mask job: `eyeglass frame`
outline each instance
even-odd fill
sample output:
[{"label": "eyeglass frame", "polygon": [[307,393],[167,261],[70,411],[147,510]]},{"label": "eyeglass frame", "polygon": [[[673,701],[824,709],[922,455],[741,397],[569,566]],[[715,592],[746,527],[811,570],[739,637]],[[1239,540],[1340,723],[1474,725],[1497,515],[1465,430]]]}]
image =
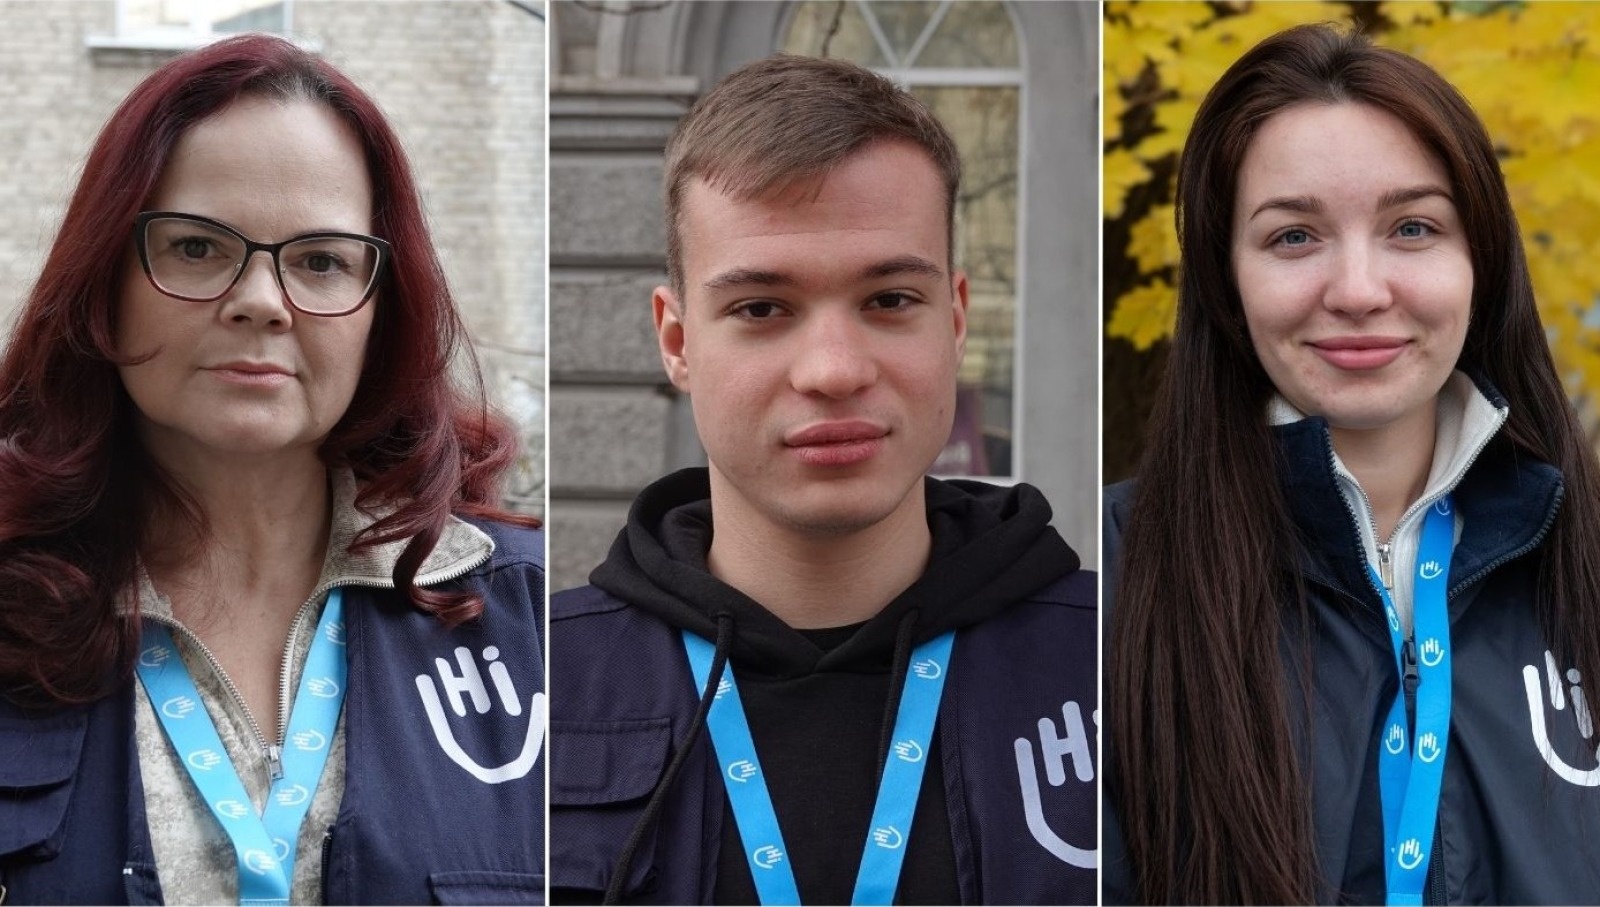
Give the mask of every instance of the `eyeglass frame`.
[{"label": "eyeglass frame", "polygon": [[[193,302],[212,302],[222,298],[234,288],[242,277],[255,253],[264,251],[268,253],[272,263],[272,272],[284,300],[297,312],[316,317],[342,317],[360,310],[375,294],[392,254],[392,247],[386,240],[370,235],[332,231],[319,231],[298,235],[277,243],[262,243],[254,241],[226,223],[204,216],[172,211],[146,211],[136,215],[133,229],[136,249],[147,280],[157,291],[170,298]],[[222,291],[210,297],[185,296],[162,287],[153,276],[147,246],[147,228],[152,221],[165,218],[180,218],[213,227],[238,239],[244,244],[245,252],[232,278]],[[338,312],[320,312],[308,310],[295,302],[284,282],[280,257],[281,250],[292,243],[319,238],[347,239],[369,243],[378,251],[378,257],[368,289],[358,302],[349,308]]]}]

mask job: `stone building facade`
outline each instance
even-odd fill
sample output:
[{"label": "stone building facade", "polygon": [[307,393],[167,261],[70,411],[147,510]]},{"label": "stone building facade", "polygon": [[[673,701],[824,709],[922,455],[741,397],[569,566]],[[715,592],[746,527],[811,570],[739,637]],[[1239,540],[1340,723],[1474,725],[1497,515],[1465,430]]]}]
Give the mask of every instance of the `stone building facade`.
[{"label": "stone building facade", "polygon": [[[642,486],[672,469],[704,463],[688,405],[666,382],[654,340],[649,303],[652,287],[665,281],[661,191],[662,148],[675,123],[699,95],[737,66],[793,45],[800,17],[811,17],[825,40],[839,34],[834,56],[868,56],[866,29],[841,20],[897,4],[709,2],[559,0],[551,4],[551,489],[551,589],[581,585],[624,523],[629,503]],[[1015,170],[1015,278],[994,362],[1015,376],[1006,414],[1007,481],[1026,481],[1043,488],[1056,510],[1055,524],[1090,565],[1097,559],[1098,475],[1098,5],[1056,1],[951,5],[944,24],[910,22],[908,38],[873,65],[879,69],[940,45],[941,69],[895,74],[914,81],[1016,85]],[[959,45],[966,33],[976,42],[979,18],[1011,45],[1004,67],[977,72]],[[942,4],[905,4],[887,14],[944,9]]]},{"label": "stone building facade", "polygon": [[[542,514],[544,497],[545,72],[543,4],[497,0],[415,0],[401,4],[376,0],[293,0],[258,12],[277,31],[288,8],[288,37],[322,54],[375,97],[397,131],[412,160],[437,247],[474,342],[490,398],[519,424],[523,443],[522,462],[507,492],[513,507]],[[127,30],[129,11],[139,0],[54,0],[0,3],[0,150],[0,314],[8,325],[37,275],[98,128],[130,89],[192,39],[156,39]]]}]

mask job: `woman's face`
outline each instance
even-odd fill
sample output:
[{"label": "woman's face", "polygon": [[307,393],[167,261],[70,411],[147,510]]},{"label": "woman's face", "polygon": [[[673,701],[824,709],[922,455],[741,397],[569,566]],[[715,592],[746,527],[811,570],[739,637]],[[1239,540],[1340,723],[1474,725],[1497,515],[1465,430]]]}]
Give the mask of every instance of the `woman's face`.
[{"label": "woman's face", "polygon": [[[213,454],[259,456],[312,452],[345,413],[357,387],[377,299],[348,316],[320,317],[297,312],[284,298],[267,253],[251,255],[237,283],[216,302],[189,302],[166,296],[149,283],[130,244],[121,287],[116,337],[119,353],[150,358],[118,369],[139,414],[142,437],[158,461],[171,466]],[[246,98],[194,126],[178,140],[147,209],[204,216],[224,223],[256,242],[276,243],[310,232],[372,233],[372,190],[358,136],[333,113],[317,103]],[[167,252],[191,260],[211,254],[205,242],[176,238]]]},{"label": "woman's face", "polygon": [[1445,170],[1398,118],[1368,105],[1305,103],[1268,118],[1251,141],[1240,169],[1232,229],[1232,262],[1252,343],[1275,388],[1302,412],[1325,417],[1336,429],[1357,430],[1416,426],[1433,419],[1433,402],[1460,357],[1469,319],[1474,277],[1466,239]]}]

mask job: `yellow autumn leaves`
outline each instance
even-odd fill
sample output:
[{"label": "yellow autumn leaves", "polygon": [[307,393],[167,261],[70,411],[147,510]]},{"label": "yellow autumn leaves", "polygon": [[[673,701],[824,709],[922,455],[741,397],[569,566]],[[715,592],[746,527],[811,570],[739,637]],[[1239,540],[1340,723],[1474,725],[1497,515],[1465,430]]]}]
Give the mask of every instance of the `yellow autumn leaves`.
[{"label": "yellow autumn leaves", "polygon": [[1574,397],[1600,399],[1600,3],[1446,3],[1405,0],[1381,3],[1193,2],[1108,2],[1103,38],[1105,63],[1103,212],[1109,235],[1128,236],[1122,253],[1132,264],[1133,281],[1106,288],[1115,301],[1105,332],[1144,350],[1170,336],[1175,313],[1174,268],[1178,257],[1171,202],[1173,165],[1200,100],[1230,63],[1261,39],[1294,24],[1331,21],[1364,28],[1379,42],[1426,60],[1462,91],[1484,120],[1496,142],[1524,236],[1537,298],[1559,365]]}]

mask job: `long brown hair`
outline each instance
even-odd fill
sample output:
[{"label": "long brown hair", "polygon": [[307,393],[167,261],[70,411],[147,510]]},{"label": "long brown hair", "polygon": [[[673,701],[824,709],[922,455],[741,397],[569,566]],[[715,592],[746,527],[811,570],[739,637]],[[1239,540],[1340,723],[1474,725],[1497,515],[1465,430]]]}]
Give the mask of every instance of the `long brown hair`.
[{"label": "long brown hair", "polygon": [[1566,498],[1543,547],[1539,577],[1540,620],[1549,639],[1589,677],[1600,665],[1600,549],[1592,541],[1600,522],[1600,473],[1557,374],[1537,312],[1517,224],[1489,135],[1464,98],[1430,67],[1408,56],[1329,26],[1300,26],[1271,37],[1248,52],[1225,73],[1200,106],[1180,162],[1176,219],[1182,249],[1177,327],[1123,537],[1108,648],[1107,686],[1113,756],[1106,787],[1120,818],[1140,900],[1150,903],[1308,902],[1319,886],[1308,791],[1286,712],[1291,689],[1277,654],[1286,625],[1305,626],[1306,604],[1294,571],[1294,532],[1278,482],[1273,442],[1263,413],[1274,388],[1250,345],[1230,264],[1232,224],[1239,168],[1252,137],[1266,119],[1297,103],[1364,103],[1399,118],[1444,167],[1468,237],[1474,277],[1471,321],[1459,366],[1491,381],[1511,403],[1504,436],[1521,452],[1559,467],[1566,485]]}]

